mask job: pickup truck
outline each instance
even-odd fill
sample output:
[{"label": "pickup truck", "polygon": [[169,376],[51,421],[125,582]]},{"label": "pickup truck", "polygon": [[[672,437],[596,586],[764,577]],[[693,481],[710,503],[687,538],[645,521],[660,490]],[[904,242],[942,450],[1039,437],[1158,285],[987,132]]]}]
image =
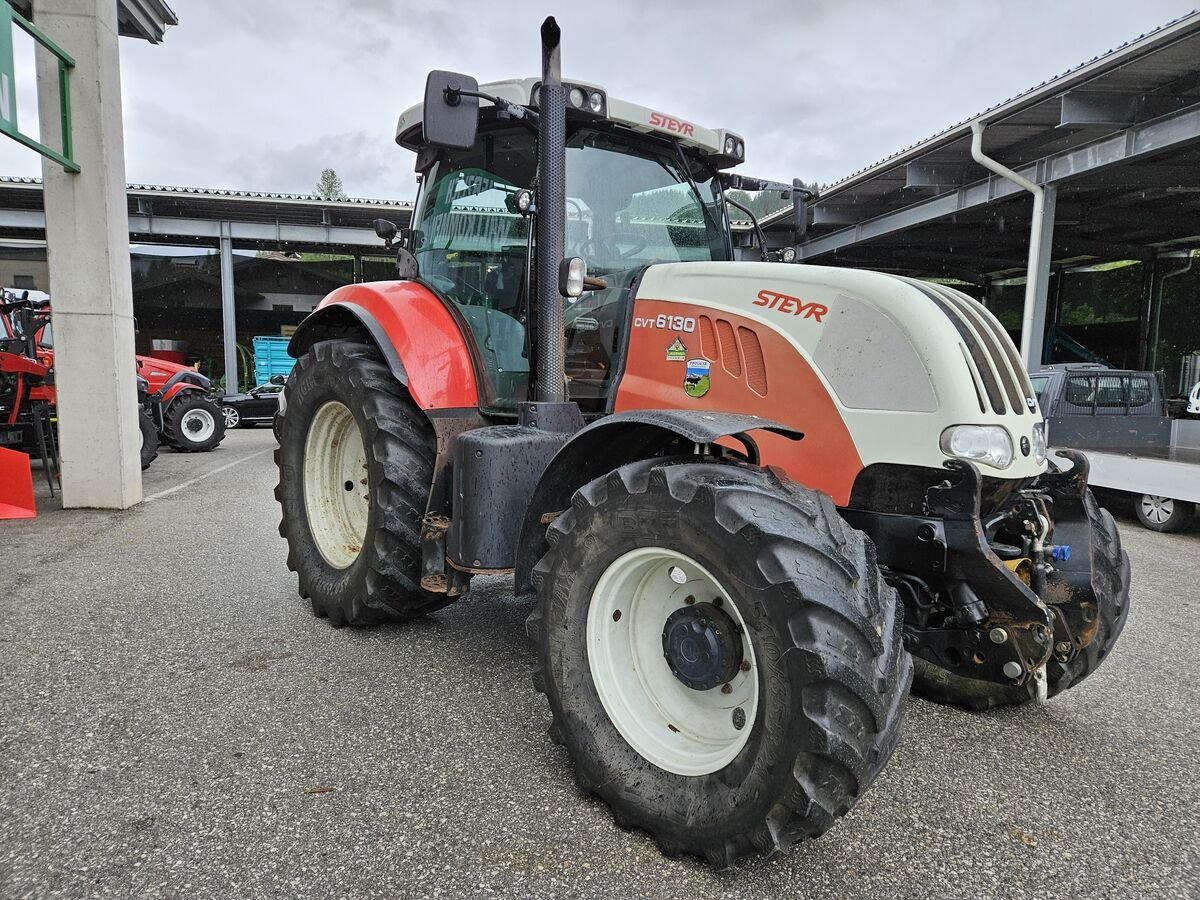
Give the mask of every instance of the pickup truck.
[{"label": "pickup truck", "polygon": [[1153,372],[1113,369],[1091,363],[1050,365],[1030,374],[1046,422],[1050,447],[1083,450],[1090,463],[1089,483],[1094,486],[1131,495],[1136,516],[1143,526],[1159,532],[1177,532],[1190,525],[1200,499],[1200,422],[1168,418],[1160,384]]}]

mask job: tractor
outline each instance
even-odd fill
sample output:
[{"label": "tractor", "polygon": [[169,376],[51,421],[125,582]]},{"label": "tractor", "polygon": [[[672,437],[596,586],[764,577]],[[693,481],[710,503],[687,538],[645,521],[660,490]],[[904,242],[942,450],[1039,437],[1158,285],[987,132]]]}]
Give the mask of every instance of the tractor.
[{"label": "tractor", "polygon": [[[135,359],[137,376],[141,451],[141,467],[144,471],[156,457],[160,442],[182,452],[203,452],[214,449],[224,438],[225,421],[220,408],[211,397],[212,385],[209,379],[191,367],[139,354]],[[49,297],[31,298],[26,290],[19,295],[8,291],[0,305],[0,342],[20,347],[31,359],[35,359],[49,371],[46,381],[32,397],[46,401],[51,409],[51,421],[55,423],[56,390],[53,382],[54,346]],[[25,415],[24,428],[26,435],[22,443],[26,450],[34,450],[34,427]],[[19,417],[14,409],[8,413],[15,422]]]},{"label": "tractor", "polygon": [[[533,603],[526,630],[537,648],[533,683],[550,704],[550,737],[569,753],[580,788],[607,801],[618,827],[648,831],[666,854],[699,854],[719,868],[823,834],[861,798],[896,748],[908,690],[971,711],[1048,699],[1080,682],[1110,653],[1128,615],[1129,566],[1113,522],[1088,492],[1086,460],[1070,452],[1051,465],[1038,401],[1009,337],[982,304],[946,286],[881,273],[794,264],[795,246],[759,249],[763,261],[736,261],[725,190],[754,183],[727,171],[745,160],[744,138],[615,98],[599,85],[561,79],[560,28],[551,18],[542,25],[542,77],[480,85],[466,74],[431,72],[422,103],[399,116],[396,142],[415,153],[419,189],[410,228],[377,221],[376,231],[397,252],[397,280],[339,287],[297,328],[288,348],[297,361],[280,403],[277,495],[290,567],[314,613],[337,627],[416,618],[468,597],[475,576],[512,573],[515,594]],[[807,199],[794,185],[758,183],[790,190],[799,239]]]}]

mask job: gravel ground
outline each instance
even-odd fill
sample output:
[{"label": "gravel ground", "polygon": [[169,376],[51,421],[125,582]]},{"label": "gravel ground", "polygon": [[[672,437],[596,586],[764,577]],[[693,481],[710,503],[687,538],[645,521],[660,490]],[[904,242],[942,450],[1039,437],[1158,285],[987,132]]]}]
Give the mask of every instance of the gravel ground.
[{"label": "gravel ground", "polygon": [[477,594],[416,624],[335,632],[297,597],[276,527],[270,430],[233,431],[217,452],[200,457],[164,452],[146,475],[147,503],[124,513],[49,510],[35,521],[0,523],[7,567],[0,574],[0,897],[416,897],[453,896],[614,897],[1187,897],[1200,897],[1200,693],[1197,689],[1200,533],[1156,536],[1123,518],[1122,533],[1134,567],[1133,610],[1121,642],[1098,674],[1046,707],[971,715],[910,699],[905,735],[891,763],[860,805],[827,835],[773,862],[749,861],[718,875],[697,860],[667,861],[644,834],[618,831],[604,806],[577,793],[565,752],[545,738],[549,712],[528,681],[532,657],[521,627],[527,610],[499,579],[484,580]]}]

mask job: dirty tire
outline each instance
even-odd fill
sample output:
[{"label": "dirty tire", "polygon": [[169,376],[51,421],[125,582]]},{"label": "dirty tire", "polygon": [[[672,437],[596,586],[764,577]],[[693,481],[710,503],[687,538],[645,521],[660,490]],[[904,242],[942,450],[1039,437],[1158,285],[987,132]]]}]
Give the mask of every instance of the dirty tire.
[{"label": "dirty tire", "polygon": [[140,434],[140,460],[141,470],[146,470],[157,457],[159,442],[158,431],[152,419],[144,409],[139,409],[138,413]]},{"label": "dirty tire", "polygon": [[[647,830],[667,856],[695,853],[721,869],[747,854],[775,855],[796,841],[821,835],[852,807],[886,764],[899,738],[905,697],[911,678],[911,659],[902,646],[900,606],[894,591],[881,579],[871,541],[845,524],[829,499],[757,466],[657,460],[629,464],[584,486],[547,531],[550,549],[532,573],[540,600],[526,625],[539,649],[534,686],[547,696],[552,713],[551,738],[569,750],[580,789],[606,800],[619,827]],[[744,745],[726,766],[706,774],[680,775],[652,763],[621,736],[599,697],[588,655],[588,613],[597,581],[616,559],[645,546],[677,549],[738,590],[735,598],[758,664],[758,711]]]},{"label": "dirty tire", "polygon": [[[274,491],[283,511],[278,533],[289,542],[288,567],[298,575],[300,596],[310,599],[314,614],[335,626],[372,624],[418,617],[449,604],[452,598],[420,589],[420,528],[433,471],[436,443],[429,423],[381,359],[375,347],[336,339],[315,344],[298,360],[288,384],[288,408],[275,419],[280,445],[274,453],[281,480]],[[318,548],[308,521],[304,492],[304,456],[309,427],[317,411],[330,400],[343,404],[354,417],[366,455],[369,500],[365,539],[352,563],[343,569],[331,565]]]},{"label": "dirty tire", "polygon": [[[221,443],[225,434],[225,421],[219,406],[197,391],[188,391],[172,400],[164,415],[163,434],[164,442],[175,450],[183,452],[206,452],[212,450]],[[184,424],[189,414],[194,412],[207,413],[211,418],[211,430],[206,429],[203,438],[196,438]]]},{"label": "dirty tire", "polygon": [[[1084,504],[1092,528],[1093,560],[1093,587],[1099,599],[1100,619],[1096,637],[1085,649],[1065,665],[1052,657],[1047,664],[1047,696],[1052,697],[1079,683],[1099,667],[1121,634],[1129,612],[1130,566],[1128,556],[1122,548],[1118,530],[1111,514],[1100,506],[1089,489]],[[914,658],[913,692],[928,700],[977,712],[999,707],[1021,705],[1036,698],[1036,685],[1008,686],[958,676],[926,660]]]}]

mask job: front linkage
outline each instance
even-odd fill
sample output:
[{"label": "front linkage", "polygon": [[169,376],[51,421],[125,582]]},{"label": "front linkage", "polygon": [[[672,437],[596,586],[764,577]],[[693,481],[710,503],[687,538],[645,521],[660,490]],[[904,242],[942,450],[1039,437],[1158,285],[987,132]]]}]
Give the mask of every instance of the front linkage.
[{"label": "front linkage", "polygon": [[887,576],[905,601],[905,645],[918,660],[917,690],[936,700],[977,708],[1052,696],[1095,669],[1123,626],[1128,607],[1129,568],[1110,516],[1098,507],[1087,489],[1087,460],[1080,453],[1061,452],[1074,466],[1066,472],[1051,471],[1026,488],[1012,492],[993,509],[983,513],[984,480],[975,464],[962,461],[946,462],[947,478],[925,489],[920,516],[847,509],[844,518],[873,538]]}]

